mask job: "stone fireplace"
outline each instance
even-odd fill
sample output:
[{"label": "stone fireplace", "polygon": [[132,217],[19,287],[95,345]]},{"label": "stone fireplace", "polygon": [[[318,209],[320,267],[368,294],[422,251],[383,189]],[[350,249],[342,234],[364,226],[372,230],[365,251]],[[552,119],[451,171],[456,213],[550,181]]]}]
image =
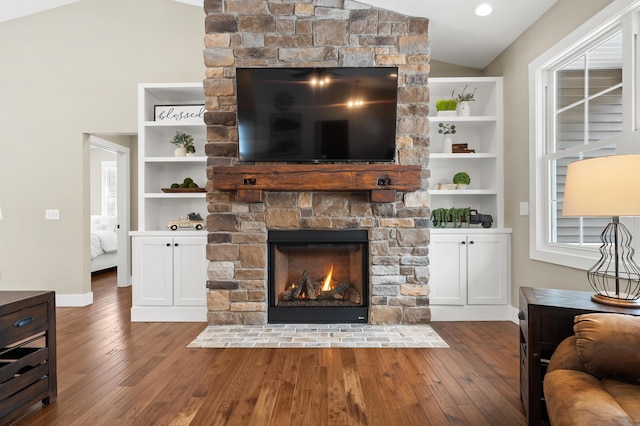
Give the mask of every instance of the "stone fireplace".
[{"label": "stone fireplace", "polygon": [[[284,304],[276,298],[289,289],[269,290],[269,277],[278,273],[270,263],[270,235],[292,231],[312,231],[316,232],[355,231],[366,236],[366,247],[358,249],[353,246],[334,248],[345,255],[340,264],[360,262],[366,270],[363,287],[354,289],[365,299],[356,308],[364,310],[366,322],[373,324],[423,324],[430,321],[428,274],[429,211],[427,187],[428,171],[428,98],[427,77],[429,68],[428,19],[406,16],[349,0],[265,1],[205,0],[206,23],[205,52],[206,77],[205,81],[208,167],[207,199],[208,205],[208,320],[210,324],[263,324],[270,321],[269,307]],[[235,67],[359,67],[398,66],[398,97],[396,135],[396,165],[419,165],[421,172],[419,190],[389,192],[381,199],[366,191],[289,190],[285,191],[263,191],[248,198],[235,191],[215,189],[216,168],[238,166],[238,137],[235,88]],[[295,281],[302,282],[305,269],[312,284],[328,273],[303,266],[297,268]],[[284,262],[300,260],[284,249],[279,254]],[[334,299],[336,305],[344,304],[344,299],[321,293],[315,298]],[[350,277],[338,281],[357,281],[358,272],[349,272]]]}]

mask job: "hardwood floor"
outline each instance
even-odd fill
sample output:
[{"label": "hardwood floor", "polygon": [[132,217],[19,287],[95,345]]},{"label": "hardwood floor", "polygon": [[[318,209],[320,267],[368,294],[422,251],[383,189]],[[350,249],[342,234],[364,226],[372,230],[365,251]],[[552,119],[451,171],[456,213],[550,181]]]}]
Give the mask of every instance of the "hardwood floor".
[{"label": "hardwood floor", "polygon": [[509,322],[433,322],[432,326],[450,345],[449,349],[190,349],[185,346],[205,327],[204,323],[130,323],[131,288],[116,288],[114,272],[93,276],[94,304],[85,308],[58,308],[58,401],[48,406],[36,405],[17,425],[380,425],[525,425],[526,421],[519,395],[518,326]]}]

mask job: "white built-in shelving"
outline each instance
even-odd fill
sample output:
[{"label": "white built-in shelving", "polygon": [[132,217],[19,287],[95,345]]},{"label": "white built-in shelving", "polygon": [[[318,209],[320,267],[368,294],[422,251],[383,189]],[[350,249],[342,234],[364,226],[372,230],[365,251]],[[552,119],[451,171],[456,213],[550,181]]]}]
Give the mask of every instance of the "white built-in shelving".
[{"label": "white built-in shelving", "polygon": [[[429,117],[430,129],[430,209],[445,208],[471,208],[492,216],[493,222],[491,228],[484,228],[479,225],[439,228],[431,227],[430,264],[430,302],[433,320],[486,320],[509,319],[511,312],[509,308],[510,292],[510,230],[504,227],[503,92],[502,77],[430,78],[429,83],[431,104]],[[437,100],[451,98],[452,92],[459,93],[466,87],[466,92],[475,91],[475,101],[471,102],[471,114],[467,116],[438,116],[435,106]],[[456,132],[452,137],[453,143],[466,143],[475,153],[443,153],[443,135],[438,133],[439,123],[455,125]],[[454,174],[465,171],[471,176],[471,183],[466,189],[437,189],[437,184],[451,184]]]},{"label": "white built-in shelving", "polygon": [[[206,219],[207,208],[205,192],[163,192],[162,188],[170,188],[172,183],[182,183],[187,176],[204,189],[207,180],[205,147],[206,141],[206,126],[203,119],[173,120],[155,120],[155,108],[159,106],[204,105],[204,91],[201,83],[139,84],[138,151],[138,230],[131,232],[133,251],[133,297],[131,315],[132,321],[206,321],[206,290],[207,270],[206,249],[207,235],[205,230],[188,229],[173,231],[167,228],[167,223],[193,212],[199,213]],[[174,152],[176,146],[170,143],[177,131],[188,133],[194,138],[195,155],[188,157],[175,157]]]}]

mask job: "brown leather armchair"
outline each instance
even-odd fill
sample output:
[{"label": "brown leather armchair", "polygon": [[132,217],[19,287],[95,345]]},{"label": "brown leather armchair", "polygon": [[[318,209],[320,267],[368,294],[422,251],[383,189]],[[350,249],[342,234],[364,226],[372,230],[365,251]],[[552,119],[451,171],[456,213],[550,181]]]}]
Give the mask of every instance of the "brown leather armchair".
[{"label": "brown leather armchair", "polygon": [[549,417],[553,426],[582,425],[604,426],[611,425],[640,425],[640,317],[620,314],[602,313],[577,315],[574,320],[574,336],[570,336],[561,343],[552,356],[544,380],[544,392]]}]

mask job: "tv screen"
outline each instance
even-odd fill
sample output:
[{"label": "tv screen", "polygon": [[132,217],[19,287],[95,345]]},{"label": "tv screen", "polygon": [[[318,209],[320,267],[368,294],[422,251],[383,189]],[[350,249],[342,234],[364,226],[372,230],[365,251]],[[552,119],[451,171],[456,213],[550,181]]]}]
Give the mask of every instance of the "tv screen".
[{"label": "tv screen", "polygon": [[387,162],[394,161],[395,153],[397,86],[398,67],[335,68],[237,68],[237,79],[239,150],[239,160],[247,162],[344,162],[356,161]]}]

